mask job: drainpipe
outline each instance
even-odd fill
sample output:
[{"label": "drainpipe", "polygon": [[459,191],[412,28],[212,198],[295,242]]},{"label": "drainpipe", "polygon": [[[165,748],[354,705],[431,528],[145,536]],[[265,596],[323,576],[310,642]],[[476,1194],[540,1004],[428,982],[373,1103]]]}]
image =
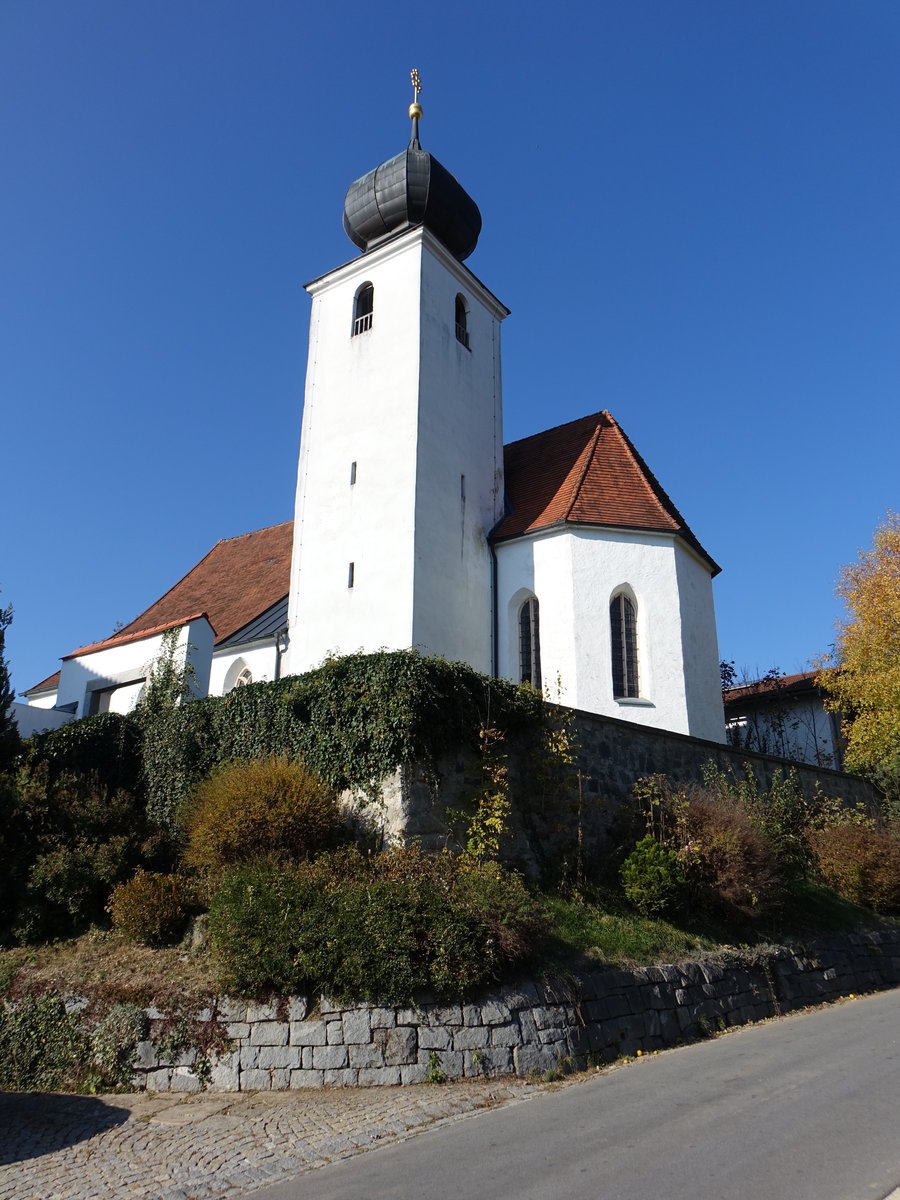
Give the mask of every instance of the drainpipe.
[{"label": "drainpipe", "polygon": [[498,606],[497,599],[498,577],[498,568],[496,552],[493,543],[488,541],[490,551],[492,571],[491,592],[492,647],[491,645],[492,673],[493,678],[499,678],[498,627]]},{"label": "drainpipe", "polygon": [[286,652],[288,643],[288,629],[286,625],[274,633],[274,642],[276,654],[274,676],[274,680],[277,681],[281,678],[281,670],[282,656]]}]

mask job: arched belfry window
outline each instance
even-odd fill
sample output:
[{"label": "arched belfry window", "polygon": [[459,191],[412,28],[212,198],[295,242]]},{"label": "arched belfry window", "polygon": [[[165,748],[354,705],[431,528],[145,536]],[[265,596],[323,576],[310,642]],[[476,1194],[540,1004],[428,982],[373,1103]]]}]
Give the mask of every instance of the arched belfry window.
[{"label": "arched belfry window", "polygon": [[623,591],[613,597],[610,606],[610,618],[613,694],[616,699],[638,698],[639,694],[639,676],[636,611],[635,604]]},{"label": "arched belfry window", "polygon": [[461,294],[457,294],[455,302],[455,322],[456,338],[465,348],[470,349],[469,333],[468,328],[468,308],[465,299]]},{"label": "arched belfry window", "polygon": [[534,596],[524,602],[519,611],[520,682],[532,684],[537,689],[541,688],[540,636],[539,625],[539,603]]},{"label": "arched belfry window", "polygon": [[352,337],[371,329],[373,321],[374,299],[374,286],[367,281],[357,291],[354,304],[354,317],[352,331]]}]

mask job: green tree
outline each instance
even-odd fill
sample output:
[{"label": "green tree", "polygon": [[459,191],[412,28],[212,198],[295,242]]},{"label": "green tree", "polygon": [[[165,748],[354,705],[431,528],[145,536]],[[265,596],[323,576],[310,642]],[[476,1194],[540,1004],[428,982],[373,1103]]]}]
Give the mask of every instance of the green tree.
[{"label": "green tree", "polygon": [[8,666],[5,656],[5,633],[12,620],[13,614],[12,606],[8,605],[5,609],[0,609],[0,772],[8,770],[19,749],[19,737],[16,723],[11,711],[11,707],[15,694],[11,686]]},{"label": "green tree", "polygon": [[838,623],[836,643],[831,655],[820,664],[819,684],[829,693],[829,706],[842,714],[843,731],[847,739],[846,766],[871,777],[883,790],[895,811],[900,805],[900,515],[889,511],[874,533],[872,549],[860,551],[857,560],[841,569],[836,591],[846,606],[848,618]]}]

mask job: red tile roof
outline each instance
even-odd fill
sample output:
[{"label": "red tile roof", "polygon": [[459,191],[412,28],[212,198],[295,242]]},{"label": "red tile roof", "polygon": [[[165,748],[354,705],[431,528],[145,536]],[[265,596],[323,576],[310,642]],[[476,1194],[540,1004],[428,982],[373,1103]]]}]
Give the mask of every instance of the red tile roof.
[{"label": "red tile roof", "polygon": [[289,589],[293,531],[293,520],[239,536],[220,540],[205,557],[163,596],[130,623],[117,632],[116,637],[186,621],[185,614],[205,612],[216,634],[215,645],[219,644],[286,595]]},{"label": "red tile roof", "polygon": [[634,529],[677,534],[709,564],[714,575],[721,570],[705,550],[616,421],[604,410],[505,446],[505,478],[508,513],[491,534],[494,542],[564,524]]},{"label": "red tile roof", "polygon": [[63,661],[107,649],[127,644],[160,634],[202,618],[209,620],[208,615],[205,611],[191,614],[170,620],[154,627],[144,628],[129,633],[119,632],[104,640],[81,647],[67,655],[63,656]]},{"label": "red tile roof", "polygon": [[[214,630],[217,645],[283,598],[289,590],[293,521],[288,521],[250,533],[218,541],[208,554],[159,599],[132,621],[109,638],[81,648],[63,657],[67,659],[144,638],[185,623],[202,615],[208,619]],[[59,683],[58,671],[25,693],[51,688]]]}]

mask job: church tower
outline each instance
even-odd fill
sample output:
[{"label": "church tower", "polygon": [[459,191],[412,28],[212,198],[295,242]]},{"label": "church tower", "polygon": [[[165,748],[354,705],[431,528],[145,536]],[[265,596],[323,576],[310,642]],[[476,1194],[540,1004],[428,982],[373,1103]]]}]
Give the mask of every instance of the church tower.
[{"label": "church tower", "polygon": [[419,76],[413,71],[412,136],[408,148],[350,185],[345,197],[343,227],[362,255],[307,285],[312,304],[297,489],[289,602],[288,672],[299,673],[319,664],[327,655],[410,647],[464,661],[489,674],[493,663],[492,562],[487,537],[504,513],[500,325],[509,312],[462,263],[474,249],[481,229],[480,211],[458,182],[419,142]]}]

